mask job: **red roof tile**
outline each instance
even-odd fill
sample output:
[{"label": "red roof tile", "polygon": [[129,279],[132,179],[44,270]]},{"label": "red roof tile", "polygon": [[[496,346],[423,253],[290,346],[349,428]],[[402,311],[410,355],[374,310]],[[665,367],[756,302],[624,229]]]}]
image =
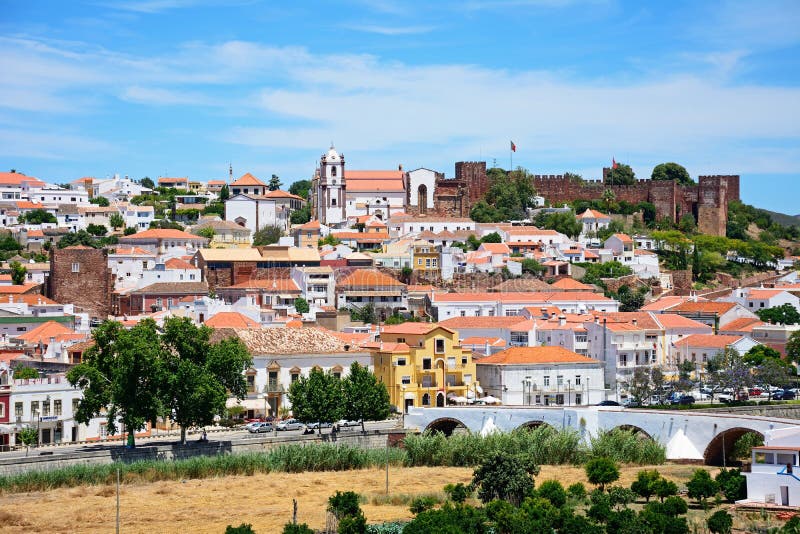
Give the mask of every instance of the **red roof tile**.
[{"label": "red roof tile", "polygon": [[599,363],[598,361],[578,354],[561,347],[553,346],[547,346],[545,347],[514,347],[504,350],[493,355],[482,358],[476,362],[479,365],[485,364],[502,365],[526,365],[572,363],[593,364]]}]

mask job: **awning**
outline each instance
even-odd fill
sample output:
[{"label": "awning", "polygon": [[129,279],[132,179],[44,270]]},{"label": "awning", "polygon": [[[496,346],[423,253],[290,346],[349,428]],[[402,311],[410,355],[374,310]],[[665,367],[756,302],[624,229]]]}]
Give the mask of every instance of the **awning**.
[{"label": "awning", "polygon": [[249,399],[239,400],[235,398],[229,398],[226,402],[226,408],[231,408],[236,406],[240,406],[247,410],[262,411],[264,410],[266,404],[266,410],[270,412],[270,407],[268,403],[266,403],[264,399]]},{"label": "awning", "polygon": [[357,296],[377,296],[379,297],[384,296],[388,297],[393,296],[400,296],[400,291],[378,291],[364,290],[360,291],[356,290],[349,291],[344,291],[343,293],[346,297]]},{"label": "awning", "polygon": [[299,296],[299,292],[298,295],[283,294],[279,294],[278,296],[279,298],[288,300],[289,299],[295,299]]}]

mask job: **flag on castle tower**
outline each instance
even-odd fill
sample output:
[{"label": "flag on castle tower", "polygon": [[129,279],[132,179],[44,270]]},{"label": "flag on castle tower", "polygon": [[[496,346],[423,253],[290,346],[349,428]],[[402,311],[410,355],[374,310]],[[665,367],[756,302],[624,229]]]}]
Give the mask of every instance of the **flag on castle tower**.
[{"label": "flag on castle tower", "polygon": [[612,157],[612,169],[614,169],[618,168],[618,163],[616,162],[614,157]]},{"label": "flag on castle tower", "polygon": [[514,142],[512,141],[510,141],[510,150],[513,152],[517,151],[516,150],[516,146]]}]

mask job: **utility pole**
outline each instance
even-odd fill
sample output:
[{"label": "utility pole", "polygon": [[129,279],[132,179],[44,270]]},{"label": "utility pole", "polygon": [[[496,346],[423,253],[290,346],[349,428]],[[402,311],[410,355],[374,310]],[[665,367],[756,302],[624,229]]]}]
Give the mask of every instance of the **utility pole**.
[{"label": "utility pole", "polygon": [[117,468],[116,476],[116,534],[119,534],[120,530],[120,470],[121,469]]}]

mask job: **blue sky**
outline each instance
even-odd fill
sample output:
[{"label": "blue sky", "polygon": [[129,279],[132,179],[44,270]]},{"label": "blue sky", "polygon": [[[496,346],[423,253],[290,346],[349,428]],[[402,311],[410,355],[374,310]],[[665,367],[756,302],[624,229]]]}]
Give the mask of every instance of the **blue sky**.
[{"label": "blue sky", "polygon": [[508,167],[510,139],[518,146],[513,162],[537,173],[577,172],[596,179],[612,157],[631,164],[639,177],[646,178],[657,163],[676,160],[693,174],[741,174],[744,201],[790,214],[800,214],[800,1],[754,1],[489,0],[292,2],[236,0],[0,1],[0,170],[14,168],[52,182],[118,173],[136,178],[179,175],[201,180],[225,178],[230,162],[237,177],[247,171],[264,178],[276,173],[287,183],[312,176],[317,160],[333,140],[352,169],[433,168],[452,176],[455,161],[484,159]]}]

